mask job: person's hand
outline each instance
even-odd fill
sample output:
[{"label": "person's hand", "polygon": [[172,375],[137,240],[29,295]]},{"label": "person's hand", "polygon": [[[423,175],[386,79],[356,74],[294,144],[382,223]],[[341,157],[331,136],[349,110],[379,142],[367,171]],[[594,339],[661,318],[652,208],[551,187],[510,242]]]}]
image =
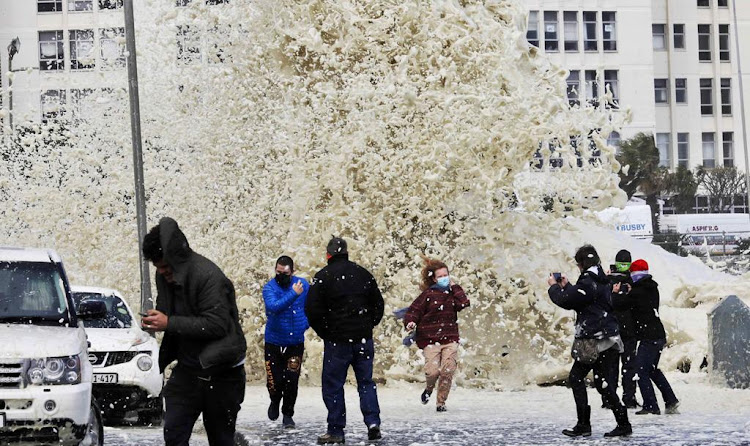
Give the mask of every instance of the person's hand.
[{"label": "person's hand", "polygon": [[452,277],[451,276],[450,282],[450,286],[452,286],[456,285],[456,284]]},{"label": "person's hand", "polygon": [[413,331],[416,327],[416,323],[412,321],[413,322],[409,322],[406,326],[406,329],[409,331]]},{"label": "person's hand", "polygon": [[563,274],[561,277],[560,285],[562,288],[566,287],[569,283],[568,278]]},{"label": "person's hand", "polygon": [[298,296],[301,295],[304,289],[302,282],[298,280],[293,286],[293,289]]},{"label": "person's hand", "polygon": [[158,332],[159,331],[165,331],[167,327],[168,323],[168,316],[160,311],[151,309],[152,310],[148,310],[148,316],[143,317],[141,323],[142,328],[148,331]]},{"label": "person's hand", "polygon": [[619,283],[615,283],[612,288],[612,292],[615,293],[619,294],[620,292],[621,287],[621,283],[617,282]]},{"label": "person's hand", "polygon": [[550,274],[550,275],[547,282],[548,282],[549,287],[550,286],[554,285],[558,283],[552,274]]}]

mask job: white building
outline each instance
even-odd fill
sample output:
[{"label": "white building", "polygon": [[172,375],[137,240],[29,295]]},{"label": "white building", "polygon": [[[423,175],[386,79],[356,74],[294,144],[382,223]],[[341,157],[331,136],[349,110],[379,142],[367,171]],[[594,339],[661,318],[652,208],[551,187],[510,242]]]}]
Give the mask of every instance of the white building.
[{"label": "white building", "polygon": [[[620,138],[628,138],[639,132],[654,133],[662,165],[674,169],[681,166],[694,170],[699,167],[735,166],[746,172],[746,146],[743,117],[745,105],[741,99],[741,85],[750,86],[750,78],[742,72],[740,62],[750,64],[750,45],[736,46],[750,36],[750,1],[727,0],[524,0],[529,9],[528,40],[570,73],[568,80],[570,101],[595,100],[604,84],[609,84],[622,107],[629,107],[633,113],[633,121],[622,130]],[[708,206],[705,197],[698,198],[697,207]],[[740,204],[734,211],[746,212],[746,208]]]},{"label": "white building", "polygon": [[[2,101],[3,108],[12,108],[14,122],[38,122],[55,116],[63,108],[67,107],[69,112],[76,113],[76,106],[82,98],[94,92],[126,87],[124,20],[121,0],[0,0],[0,45],[3,49],[1,60],[3,90]],[[7,48],[17,36],[20,42],[20,47],[11,62]],[[7,89],[12,82],[12,99]],[[10,76],[5,75],[12,70]]]}]

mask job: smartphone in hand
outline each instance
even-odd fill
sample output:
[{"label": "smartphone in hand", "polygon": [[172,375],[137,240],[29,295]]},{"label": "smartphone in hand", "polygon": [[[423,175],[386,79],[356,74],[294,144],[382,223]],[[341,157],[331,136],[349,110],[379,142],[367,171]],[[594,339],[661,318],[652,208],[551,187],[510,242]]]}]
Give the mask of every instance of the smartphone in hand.
[{"label": "smartphone in hand", "polygon": [[150,315],[148,313],[142,312],[137,313],[142,317],[149,317]]},{"label": "smartphone in hand", "polygon": [[562,274],[559,272],[553,272],[552,275],[554,278],[556,282],[561,282],[562,278]]}]

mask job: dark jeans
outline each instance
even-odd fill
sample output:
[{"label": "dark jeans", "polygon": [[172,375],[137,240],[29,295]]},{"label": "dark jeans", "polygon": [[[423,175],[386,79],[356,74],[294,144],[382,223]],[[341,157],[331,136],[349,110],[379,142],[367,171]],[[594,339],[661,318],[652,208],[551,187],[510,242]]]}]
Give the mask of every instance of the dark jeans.
[{"label": "dark jeans", "polygon": [[374,347],[372,338],[364,342],[339,342],[325,341],[322,376],[322,389],[323,399],[328,411],[328,434],[343,435],[346,422],[346,412],[344,396],[344,387],[349,366],[353,368],[356,378],[360,401],[360,407],[366,426],[380,425],[380,411],[378,402],[376,385],[372,378],[374,354]]},{"label": "dark jeans", "polygon": [[[624,351],[619,356],[619,360],[612,363],[612,369],[610,373],[610,378],[607,379],[608,384],[613,386],[615,391],[617,390],[620,373],[620,362],[622,363],[622,367],[621,371],[623,392],[622,400],[623,404],[635,404],[636,400],[636,383],[633,379],[636,371],[636,359],[637,339],[633,337],[622,337],[624,347]],[[602,401],[604,404],[604,397]]]},{"label": "dark jeans", "polygon": [[[585,378],[593,368],[594,373],[594,380],[597,391],[601,394],[604,402],[611,408],[617,408],[621,406],[620,401],[615,390],[615,386],[611,385],[609,381],[613,370],[619,360],[619,352],[613,347],[603,352],[600,352],[596,361],[592,364],[586,364],[575,361],[570,371],[569,378],[575,401],[577,406],[588,406],[588,400],[585,382]],[[605,380],[608,382],[606,388],[603,384]]]},{"label": "dark jeans", "polygon": [[666,343],[666,339],[660,339],[658,340],[641,340],[639,344],[636,357],[637,371],[639,379],[638,384],[643,400],[643,409],[650,410],[655,410],[659,409],[652,383],[659,389],[667,406],[674,404],[678,401],[670,385],[661,370],[657,368],[661,353]]},{"label": "dark jeans", "polygon": [[164,429],[165,446],[188,446],[194,424],[201,413],[210,446],[233,446],[237,414],[244,399],[245,385],[245,375],[244,366],[235,367],[218,375],[214,375],[209,378],[201,378],[183,370],[178,367],[174,369],[162,392],[165,402]]},{"label": "dark jeans", "polygon": [[304,348],[304,343],[287,347],[266,343],[265,346],[265,364],[267,379],[267,387],[272,403],[278,404],[283,401],[281,410],[282,414],[291,417],[294,415],[294,408],[298,393],[298,385]]}]

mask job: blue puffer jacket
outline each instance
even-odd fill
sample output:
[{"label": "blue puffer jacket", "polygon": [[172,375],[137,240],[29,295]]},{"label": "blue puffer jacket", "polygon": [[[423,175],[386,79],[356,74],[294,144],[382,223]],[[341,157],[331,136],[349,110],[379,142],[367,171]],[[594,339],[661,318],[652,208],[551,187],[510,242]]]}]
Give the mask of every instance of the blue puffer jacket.
[{"label": "blue puffer jacket", "polygon": [[[267,320],[265,332],[265,343],[281,346],[290,346],[304,343],[304,333],[310,325],[304,311],[310,285],[307,280],[293,275],[290,286],[283,288],[276,282],[275,278],[270,280],[263,288],[263,298],[265,303]],[[291,286],[298,281],[303,283],[303,292],[298,296]]]},{"label": "blue puffer jacket", "polygon": [[547,292],[554,303],[562,308],[576,311],[575,338],[594,339],[605,339],[619,334],[618,322],[613,313],[610,284],[607,277],[598,265],[595,272],[588,270],[582,273],[575,285],[567,284],[564,289],[557,284],[552,285]]}]

